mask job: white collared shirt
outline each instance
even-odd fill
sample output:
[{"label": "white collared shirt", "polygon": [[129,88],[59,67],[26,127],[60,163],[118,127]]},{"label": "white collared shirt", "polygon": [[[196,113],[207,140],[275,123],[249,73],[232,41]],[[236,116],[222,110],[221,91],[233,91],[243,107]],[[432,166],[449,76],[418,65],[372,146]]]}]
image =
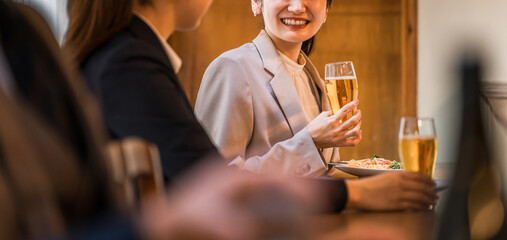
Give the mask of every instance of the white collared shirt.
[{"label": "white collared shirt", "polygon": [[319,115],[320,111],[318,104],[314,95],[313,95],[309,81],[311,81],[308,76],[304,70],[305,64],[306,66],[306,61],[302,55],[300,54],[298,59],[299,63],[294,61],[279,51],[278,52],[294,83],[297,93],[307,120],[309,122]]},{"label": "white collared shirt", "polygon": [[166,39],[165,40],[153,25],[152,25],[150,21],[140,14],[138,13],[133,13],[148,25],[158,38],[162,45],[166,53],[166,54],[172,65],[176,74],[180,71],[182,65],[182,61],[181,59],[174,50],[168,43]]}]

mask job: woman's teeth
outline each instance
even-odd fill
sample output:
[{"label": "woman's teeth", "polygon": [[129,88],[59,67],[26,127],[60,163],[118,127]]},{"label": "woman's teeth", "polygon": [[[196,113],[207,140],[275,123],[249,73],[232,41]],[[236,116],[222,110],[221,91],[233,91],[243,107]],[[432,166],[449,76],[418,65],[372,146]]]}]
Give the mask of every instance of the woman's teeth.
[{"label": "woman's teeth", "polygon": [[308,21],[304,20],[285,19],[282,19],[282,22],[287,25],[296,26],[301,26],[306,25]]}]

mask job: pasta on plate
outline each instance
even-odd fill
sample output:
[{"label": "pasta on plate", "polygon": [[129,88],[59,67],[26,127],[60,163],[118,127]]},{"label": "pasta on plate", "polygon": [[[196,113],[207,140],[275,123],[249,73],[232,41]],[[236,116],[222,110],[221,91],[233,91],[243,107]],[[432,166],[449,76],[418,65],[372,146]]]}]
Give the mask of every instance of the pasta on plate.
[{"label": "pasta on plate", "polygon": [[389,160],[382,158],[375,154],[373,157],[365,159],[357,160],[352,160],[348,161],[346,165],[350,167],[364,168],[373,169],[401,169],[403,168],[402,163],[394,160]]}]

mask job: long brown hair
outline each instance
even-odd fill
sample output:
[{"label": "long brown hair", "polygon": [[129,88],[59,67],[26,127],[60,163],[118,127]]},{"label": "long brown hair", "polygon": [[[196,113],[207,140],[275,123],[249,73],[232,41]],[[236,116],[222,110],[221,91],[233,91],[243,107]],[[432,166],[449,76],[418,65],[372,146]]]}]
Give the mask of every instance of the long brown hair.
[{"label": "long brown hair", "polygon": [[[64,49],[77,64],[82,64],[93,50],[111,38],[115,34],[122,29],[127,26],[130,21],[132,16],[134,0],[69,0],[68,4],[69,22],[69,26],[65,38]],[[142,4],[147,0],[137,0]]]}]

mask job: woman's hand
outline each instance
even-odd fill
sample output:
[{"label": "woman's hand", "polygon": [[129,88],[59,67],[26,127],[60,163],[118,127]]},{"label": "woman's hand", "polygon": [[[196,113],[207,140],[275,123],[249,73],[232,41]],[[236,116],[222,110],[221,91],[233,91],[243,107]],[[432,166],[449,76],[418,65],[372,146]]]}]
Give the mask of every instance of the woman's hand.
[{"label": "woman's hand", "polygon": [[355,180],[346,181],[348,192],[348,197],[347,208],[355,208],[369,210],[427,210],[430,205],[434,204],[438,198],[434,190],[435,184],[430,178],[420,173],[400,171],[398,172],[381,174],[376,176]]},{"label": "woman's hand", "polygon": [[359,101],[356,100],[343,106],[336,114],[332,115],[330,111],[323,112],[308,124],[307,128],[317,148],[339,147],[348,146],[355,146],[361,139],[361,119],[362,117],[360,109],[351,118],[340,124],[340,120],[353,110],[357,108]]}]

